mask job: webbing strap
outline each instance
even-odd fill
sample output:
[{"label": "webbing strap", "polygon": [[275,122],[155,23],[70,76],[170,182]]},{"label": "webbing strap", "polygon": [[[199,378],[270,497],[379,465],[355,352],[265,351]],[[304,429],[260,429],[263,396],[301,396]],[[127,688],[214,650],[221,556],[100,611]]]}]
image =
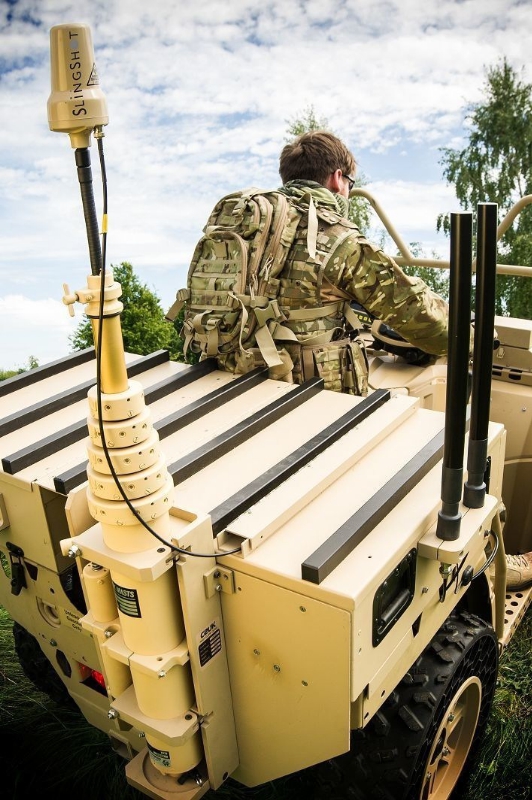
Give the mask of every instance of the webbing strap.
[{"label": "webbing strap", "polygon": [[311,348],[302,348],[301,353],[302,370],[303,378],[306,380],[314,376],[316,372],[315,368],[313,352]]},{"label": "webbing strap", "polygon": [[297,335],[289,328],[279,323],[270,326],[270,331],[274,340],[284,341],[288,340],[290,341],[299,342]]},{"label": "webbing strap", "polygon": [[243,332],[248,320],[248,312],[244,304],[237,295],[235,295],[231,292],[227,293],[241,305],[242,312],[241,317],[239,335],[239,345],[242,352],[247,352],[243,345],[242,336],[243,338]]},{"label": "webbing strap", "polygon": [[[259,274],[263,281],[269,281],[270,269],[278,253],[277,253],[286,225],[289,213],[289,206],[287,198],[283,195],[279,193],[277,202],[278,216],[274,229],[271,233],[270,241],[267,248],[264,253],[263,264]],[[292,235],[292,240],[295,233],[295,229]]]},{"label": "webbing strap", "polygon": [[345,318],[350,325],[354,330],[358,330],[363,327],[359,318],[353,310],[350,305],[350,303],[346,302],[343,308],[343,314]]},{"label": "webbing strap", "polygon": [[290,309],[287,315],[290,321],[310,321],[334,315],[336,311],[338,314],[342,308],[342,304],[338,302],[334,302],[323,306],[318,306],[307,308],[302,308],[294,310]]},{"label": "webbing strap", "polygon": [[318,225],[318,219],[315,205],[311,194],[310,196],[308,211],[307,247],[310,258],[314,260],[316,258]]},{"label": "webbing strap", "polygon": [[267,325],[264,325],[255,331],[255,338],[262,356],[268,367],[280,366],[283,363],[276,348],[272,335]]},{"label": "webbing strap", "polygon": [[333,329],[326,331],[321,332],[309,337],[299,342],[302,346],[302,347],[314,345],[328,344],[332,341],[334,336],[339,329],[334,327]]},{"label": "webbing strap", "polygon": [[186,301],[190,299],[190,289],[186,288],[182,289],[179,289],[176,294],[176,299],[171,307],[168,311],[165,318],[170,321],[173,322],[177,316],[184,305]]}]

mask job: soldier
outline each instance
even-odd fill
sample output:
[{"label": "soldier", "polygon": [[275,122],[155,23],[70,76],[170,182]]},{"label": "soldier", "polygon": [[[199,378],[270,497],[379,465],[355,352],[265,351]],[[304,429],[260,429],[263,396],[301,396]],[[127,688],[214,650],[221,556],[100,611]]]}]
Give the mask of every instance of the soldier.
[{"label": "soldier", "polygon": [[[354,184],[356,163],[352,154],[341,140],[326,130],[305,133],[283,148],[280,158],[281,192],[306,211],[282,272],[279,305],[288,314],[284,325],[294,332],[302,347],[284,343],[294,363],[293,376],[298,383],[316,372],[325,378],[328,388],[363,394],[367,392],[367,368],[364,354],[355,342],[346,341],[349,320],[343,316],[350,303],[341,304],[330,317],[312,318],[312,309],[338,298],[359,303],[371,315],[387,324],[415,347],[434,356],[446,355],[448,346],[448,306],[444,300],[429,289],[421,279],[408,277],[392,259],[362,236],[354,224],[348,221],[349,194]],[[355,374],[355,389],[350,386],[350,372]]]},{"label": "soldier", "polygon": [[[337,137],[326,131],[314,131],[303,134],[282,149],[279,170],[284,186],[270,193],[252,189],[226,196],[214,208],[191,262],[187,289],[181,290],[166,317],[173,321],[186,303],[183,329],[184,347],[204,357],[216,355],[220,368],[243,374],[257,366],[267,364],[271,378],[300,383],[314,376],[322,377],[325,388],[362,396],[368,392],[368,364],[363,340],[358,336],[361,324],[351,305],[356,303],[371,316],[382,321],[413,346],[408,350],[426,359],[448,353],[448,305],[419,278],[409,278],[389,256],[362,236],[355,224],[348,219],[349,194],[354,184],[355,158]],[[244,273],[253,259],[253,278],[246,277],[245,292],[234,277]],[[268,245],[254,242],[268,224],[276,231],[269,234]],[[262,223],[264,204],[274,206],[269,223]]]}]

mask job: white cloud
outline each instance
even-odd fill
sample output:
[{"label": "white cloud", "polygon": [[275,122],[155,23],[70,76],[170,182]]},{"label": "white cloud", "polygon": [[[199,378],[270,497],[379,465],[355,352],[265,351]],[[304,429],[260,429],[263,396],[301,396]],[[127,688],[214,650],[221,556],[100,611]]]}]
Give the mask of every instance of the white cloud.
[{"label": "white cloud", "polygon": [[[193,4],[184,0],[80,0],[23,0],[0,8],[0,76],[0,274],[4,295],[24,295],[31,307],[43,295],[60,297],[62,283],[84,286],[89,260],[73,151],[67,136],[49,132],[46,105],[49,92],[49,27],[79,19],[91,26],[101,84],[108,102],[110,122],[104,139],[109,195],[108,262],[131,261],[142,280],[151,285],[167,306],[186,277],[187,262],[211,207],[221,194],[245,186],[272,187],[278,185],[278,154],[284,142],[288,121],[311,105],[350,145],[363,168],[370,163],[371,188],[406,241],[423,241],[426,251],[442,246],[435,234],[435,216],[448,208],[453,193],[439,179],[439,146],[459,147],[464,134],[463,108],[481,96],[485,67],[506,56],[517,69],[525,64],[524,78],[530,77],[529,54],[530,4],[503,0],[343,0],[206,0]],[[97,214],[101,215],[101,191],[97,150],[91,147]],[[20,305],[21,327],[36,335]],[[39,345],[51,335],[45,325],[39,331]]]},{"label": "white cloud", "polygon": [[0,365],[2,369],[18,369],[27,365],[29,356],[35,356],[41,365],[69,353],[72,349],[68,338],[82,319],[79,313],[77,319],[72,319],[62,301],[47,297],[41,300],[33,300],[23,295],[8,295],[0,298]]}]

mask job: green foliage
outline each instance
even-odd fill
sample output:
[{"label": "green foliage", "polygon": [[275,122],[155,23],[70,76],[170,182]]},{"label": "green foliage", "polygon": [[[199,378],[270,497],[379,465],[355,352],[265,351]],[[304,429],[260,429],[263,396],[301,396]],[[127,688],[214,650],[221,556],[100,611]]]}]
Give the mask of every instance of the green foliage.
[{"label": "green foliage", "polygon": [[[352,222],[356,224],[362,234],[366,235],[369,231],[372,214],[371,207],[366,199],[358,196],[351,196],[349,199],[349,208],[348,217]],[[355,183],[355,187],[362,187],[367,181],[363,178],[357,177]]]},{"label": "green foliage", "polygon": [[[453,184],[461,207],[466,210],[475,210],[478,203],[496,202],[503,217],[520,198],[532,194],[532,84],[520,80],[515,70],[505,60],[487,70],[483,101],[467,106],[466,120],[469,128],[468,143],[461,151],[443,147],[441,162],[447,183]],[[532,263],[532,211],[526,208],[499,242],[498,263],[528,265]],[[498,280],[496,312],[517,317],[532,318],[532,281],[527,278],[500,276]],[[448,214],[439,214],[436,229],[449,232],[450,222]]]},{"label": "green foliage", "polygon": [[38,361],[33,355],[29,355],[26,366],[13,370],[8,370],[0,369],[0,381],[10,378],[14,376],[30,370],[40,366]]},{"label": "green foliage", "polygon": [[[402,268],[407,275],[420,277],[429,287],[433,291],[448,301],[449,295],[449,272],[445,269],[437,269],[429,267],[413,266],[409,266]],[[413,256],[421,258],[426,257],[420,242],[409,242],[409,249]],[[432,258],[437,258],[434,253]]]},{"label": "green foliage", "polygon": [[[122,290],[121,301],[124,307],[121,317],[121,324],[125,351],[141,355],[145,355],[160,349],[168,349],[171,360],[184,361],[183,350],[183,343],[178,333],[179,327],[179,318],[174,325],[166,320],[158,296],[148,288],[146,284],[142,284],[136,275],[131,264],[123,261],[120,265],[112,267],[115,281],[119,283]],[[79,325],[70,340],[74,350],[82,350],[93,345],[93,336],[91,322],[86,318]]]},{"label": "green foliage", "polygon": [[[297,115],[286,121],[288,126],[286,141],[290,141],[294,138],[301,135],[306,132],[317,130],[326,130],[335,135],[337,135],[330,127],[328,121],[325,117],[317,117],[313,106],[310,105]],[[349,208],[348,217],[359,229],[363,234],[367,234],[370,226],[372,214],[371,206],[365,198],[354,196],[349,198]],[[363,187],[367,182],[365,175],[361,174],[355,178],[355,187]]]},{"label": "green foliage", "polygon": [[288,126],[286,140],[288,142],[304,133],[316,130],[330,130],[328,121],[325,117],[317,118],[313,105],[309,105],[300,114],[286,121]]}]

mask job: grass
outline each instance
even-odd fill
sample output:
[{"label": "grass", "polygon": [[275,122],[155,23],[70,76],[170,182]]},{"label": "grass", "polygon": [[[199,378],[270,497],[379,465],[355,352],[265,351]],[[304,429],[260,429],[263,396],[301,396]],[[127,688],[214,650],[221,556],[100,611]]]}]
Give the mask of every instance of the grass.
[{"label": "grass", "polygon": [[531,768],[532,746],[532,612],[530,609],[501,658],[497,688],[486,734],[471,775],[461,800],[478,800],[483,797],[492,800],[530,800],[532,796],[532,772]]},{"label": "grass", "polygon": [[[23,674],[14,651],[11,630],[12,624],[6,612],[0,607],[0,782],[2,799],[20,800],[49,793],[57,800],[139,800],[146,798],[127,784],[124,772],[125,761],[111,750],[106,735],[89,725],[75,709],[60,707],[34,688]],[[492,712],[485,738],[461,793],[460,800],[526,800],[531,798],[532,710],[532,615],[529,611],[501,659],[499,680]],[[205,800],[303,800],[308,797],[303,776],[291,776],[248,791],[230,780],[216,793],[208,792]]]}]

